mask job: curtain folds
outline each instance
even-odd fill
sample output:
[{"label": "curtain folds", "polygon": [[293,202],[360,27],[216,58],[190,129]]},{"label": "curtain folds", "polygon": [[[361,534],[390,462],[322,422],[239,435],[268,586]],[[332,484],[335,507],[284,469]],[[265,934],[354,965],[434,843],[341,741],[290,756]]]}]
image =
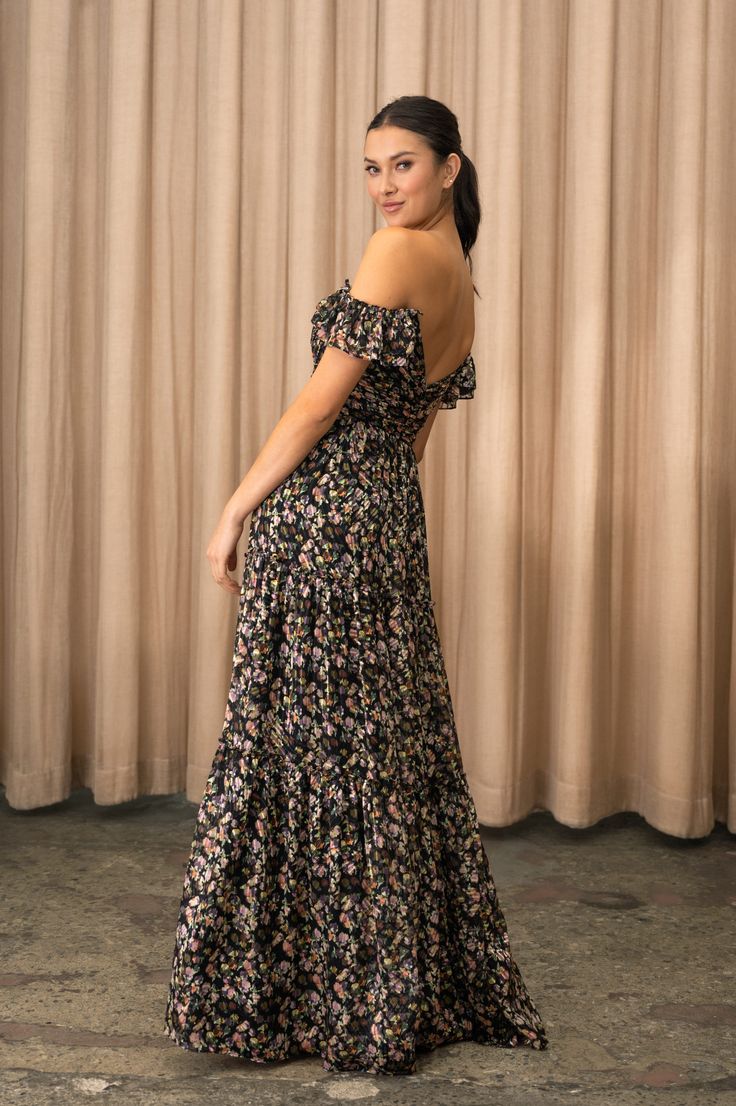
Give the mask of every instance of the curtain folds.
[{"label": "curtain folds", "polygon": [[391,0],[109,0],[31,0],[0,4],[0,61],[2,390],[0,396],[2,530],[0,774],[11,807],[29,809],[58,801],[83,785],[103,804],[182,790],[198,802],[223,723],[237,603],[212,582],[204,548],[225,502],[310,371],[309,318],[316,302],[354,272],[367,239],[380,222],[366,194],[361,155],[367,124],[386,100],[408,92],[430,94],[453,108],[480,179],[483,218],[475,250],[477,391],[475,401],[439,415],[421,468],[437,614],[467,774],[482,823],[507,826],[537,808],[576,828],[628,809],[670,835],[703,837],[718,819],[736,833],[736,401],[733,366],[736,349],[736,6],[729,0]]}]

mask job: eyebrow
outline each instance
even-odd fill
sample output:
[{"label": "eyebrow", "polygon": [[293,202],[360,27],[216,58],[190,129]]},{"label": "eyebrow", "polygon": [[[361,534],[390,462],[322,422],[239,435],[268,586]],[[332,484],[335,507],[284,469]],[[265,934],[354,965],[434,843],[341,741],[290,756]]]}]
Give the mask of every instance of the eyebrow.
[{"label": "eyebrow", "polygon": [[[390,156],[388,160],[394,160],[406,154],[413,154],[416,152],[414,151],[405,150]],[[377,164],[374,160],[364,156],[363,160]]]}]

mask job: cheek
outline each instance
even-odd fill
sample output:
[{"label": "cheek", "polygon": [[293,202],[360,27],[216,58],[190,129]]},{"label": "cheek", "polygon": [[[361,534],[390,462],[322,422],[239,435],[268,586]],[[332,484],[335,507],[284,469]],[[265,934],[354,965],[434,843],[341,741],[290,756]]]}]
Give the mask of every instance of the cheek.
[{"label": "cheek", "polygon": [[402,192],[407,196],[413,196],[421,193],[427,188],[427,183],[421,174],[408,173],[402,178],[401,185]]}]

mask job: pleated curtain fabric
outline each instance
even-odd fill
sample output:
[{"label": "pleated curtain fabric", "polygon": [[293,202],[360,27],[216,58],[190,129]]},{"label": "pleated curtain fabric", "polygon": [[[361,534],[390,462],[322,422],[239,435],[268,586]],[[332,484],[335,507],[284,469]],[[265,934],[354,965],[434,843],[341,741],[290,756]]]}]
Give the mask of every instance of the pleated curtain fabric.
[{"label": "pleated curtain fabric", "polygon": [[311,370],[308,325],[315,303],[354,272],[370,234],[383,223],[366,194],[362,158],[367,123],[387,100],[406,93],[424,93],[450,105],[479,176],[483,218],[474,252],[476,400],[439,416],[420,470],[427,513],[433,592],[466,770],[482,822],[505,826],[540,808],[573,828],[628,809],[669,835],[702,837],[720,820],[736,832],[736,437],[734,379],[736,344],[736,5],[729,0],[261,0],[28,1],[0,3],[2,434],[1,779],[10,805],[20,811],[60,801],[76,786],[89,787],[100,805],[183,790],[198,802],[223,723],[237,602],[213,582],[204,549],[223,506]]}]

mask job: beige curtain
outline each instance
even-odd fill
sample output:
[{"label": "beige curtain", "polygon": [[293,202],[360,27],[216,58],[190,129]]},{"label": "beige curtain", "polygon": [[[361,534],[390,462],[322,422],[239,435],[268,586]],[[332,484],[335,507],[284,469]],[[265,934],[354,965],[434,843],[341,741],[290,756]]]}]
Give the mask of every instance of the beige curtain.
[{"label": "beige curtain", "polygon": [[198,802],[223,723],[237,603],[212,581],[204,548],[224,504],[310,371],[309,320],[316,301],[353,273],[378,219],[366,195],[361,163],[366,124],[387,99],[411,91],[432,95],[453,107],[480,178],[483,217],[475,257],[477,398],[439,416],[420,470],[427,510],[433,590],[465,765],[482,822],[506,826],[536,807],[577,828],[620,810],[638,811],[651,825],[682,838],[704,835],[721,819],[736,833],[735,355],[736,351],[736,3],[718,0],[6,0],[1,4],[2,312],[2,761],[0,772],[10,806],[22,810],[62,800],[73,786],[89,786],[99,804],[182,790]]}]

